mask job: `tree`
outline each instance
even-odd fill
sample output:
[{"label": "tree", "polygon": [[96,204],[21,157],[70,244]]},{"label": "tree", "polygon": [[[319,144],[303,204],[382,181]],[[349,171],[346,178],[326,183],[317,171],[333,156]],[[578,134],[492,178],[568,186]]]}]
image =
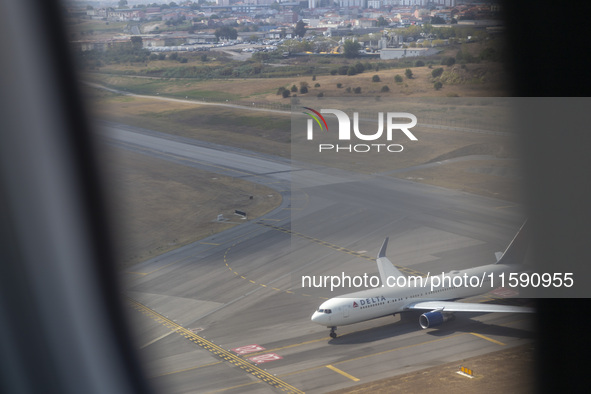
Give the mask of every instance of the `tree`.
[{"label": "tree", "polygon": [[140,49],[143,47],[144,43],[144,42],[140,36],[132,36],[131,39],[131,45],[136,49]]},{"label": "tree", "polygon": [[388,26],[389,23],[388,23],[383,16],[379,16],[377,20],[377,26],[380,27],[384,26]]},{"label": "tree", "polygon": [[434,83],[434,88],[435,90],[439,90],[441,89],[443,85],[442,82],[438,81]]},{"label": "tree", "polygon": [[432,16],[430,23],[431,25],[436,24],[444,24],[446,23],[444,19],[442,17],[438,16],[434,16],[433,18]]},{"label": "tree", "polygon": [[308,92],[308,87],[306,86],[302,86],[300,89],[300,93],[303,94],[309,93]]},{"label": "tree", "polygon": [[344,47],[344,54],[346,58],[353,58],[357,57],[361,48],[361,46],[358,42],[351,40],[345,40]]},{"label": "tree", "polygon": [[295,35],[299,37],[304,37],[304,36],[306,33],[306,24],[302,21],[304,20],[299,20],[296,24],[294,31]]},{"label": "tree", "polygon": [[297,93],[298,91],[298,89],[296,85],[294,85],[296,84],[292,85],[291,90],[290,88],[291,92]]},{"label": "tree", "polygon": [[283,99],[284,98],[288,98],[290,95],[290,91],[288,89],[284,89],[281,94],[282,94]]},{"label": "tree", "polygon": [[400,75],[397,74],[394,78],[395,82],[400,83],[404,80],[403,79]]},{"label": "tree", "polygon": [[359,73],[363,73],[365,71],[365,67],[361,62],[357,62],[355,65],[356,72]]},{"label": "tree", "polygon": [[339,75],[347,75],[349,68],[347,65],[343,65],[339,67],[338,70],[337,69]]},{"label": "tree", "polygon": [[405,75],[408,79],[412,79],[413,75],[412,70],[411,70],[407,68],[405,71]]},{"label": "tree", "polygon": [[379,82],[381,81],[379,76],[377,75],[373,75],[372,80],[372,82]]},{"label": "tree", "polygon": [[238,34],[237,30],[231,27],[227,26],[223,26],[215,30],[215,34],[217,41],[221,38],[229,39],[234,40],[237,38]]},{"label": "tree", "polygon": [[118,4],[118,8],[126,8],[128,4],[128,1],[126,0],[119,0]]}]

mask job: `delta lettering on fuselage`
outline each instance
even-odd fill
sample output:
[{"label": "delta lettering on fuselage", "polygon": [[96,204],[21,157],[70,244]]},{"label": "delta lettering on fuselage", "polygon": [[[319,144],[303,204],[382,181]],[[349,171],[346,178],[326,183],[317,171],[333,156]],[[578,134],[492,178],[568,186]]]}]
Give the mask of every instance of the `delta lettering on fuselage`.
[{"label": "delta lettering on fuselage", "polygon": [[378,296],[380,297],[375,297],[364,299],[359,300],[359,302],[354,301],[353,303],[353,307],[363,306],[367,305],[374,304],[381,302],[386,301],[386,298],[383,296]]}]

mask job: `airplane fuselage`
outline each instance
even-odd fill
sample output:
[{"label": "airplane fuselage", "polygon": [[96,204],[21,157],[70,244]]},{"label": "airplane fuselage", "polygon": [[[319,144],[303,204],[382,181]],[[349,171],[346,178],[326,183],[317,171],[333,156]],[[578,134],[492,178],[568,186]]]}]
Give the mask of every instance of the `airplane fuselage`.
[{"label": "airplane fuselage", "polygon": [[[311,320],[315,323],[329,327],[333,327],[352,324],[409,310],[409,306],[416,302],[450,300],[469,297],[488,292],[500,286],[499,274],[519,271],[520,266],[499,264],[492,264],[459,271],[453,271],[433,277],[407,281],[406,286],[400,287],[392,287],[384,286],[338,296],[325,301],[312,316]],[[461,281],[452,279],[460,276],[463,284],[466,278],[480,278],[479,282],[475,279],[466,286],[453,286]]]}]

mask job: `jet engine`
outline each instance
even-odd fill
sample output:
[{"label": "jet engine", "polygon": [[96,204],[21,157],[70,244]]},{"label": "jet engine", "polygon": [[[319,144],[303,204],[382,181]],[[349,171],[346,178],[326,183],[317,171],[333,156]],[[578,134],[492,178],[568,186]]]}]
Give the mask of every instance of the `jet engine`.
[{"label": "jet engine", "polygon": [[424,329],[440,325],[445,322],[454,318],[453,313],[436,310],[422,314],[419,318],[419,322],[420,326]]}]

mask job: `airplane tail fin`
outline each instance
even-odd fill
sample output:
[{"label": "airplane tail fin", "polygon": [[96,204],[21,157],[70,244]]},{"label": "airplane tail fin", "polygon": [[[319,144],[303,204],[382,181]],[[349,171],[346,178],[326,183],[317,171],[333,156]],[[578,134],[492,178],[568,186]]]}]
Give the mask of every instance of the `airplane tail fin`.
[{"label": "airplane tail fin", "polygon": [[403,275],[392,263],[386,256],[386,251],[389,238],[386,238],[379,252],[376,260],[381,279],[382,285],[387,286],[388,281],[387,280],[389,276],[395,278]]},{"label": "airplane tail fin", "polygon": [[528,249],[530,238],[528,221],[526,220],[503,254],[498,260],[495,264],[502,264],[511,265],[522,264]]}]

